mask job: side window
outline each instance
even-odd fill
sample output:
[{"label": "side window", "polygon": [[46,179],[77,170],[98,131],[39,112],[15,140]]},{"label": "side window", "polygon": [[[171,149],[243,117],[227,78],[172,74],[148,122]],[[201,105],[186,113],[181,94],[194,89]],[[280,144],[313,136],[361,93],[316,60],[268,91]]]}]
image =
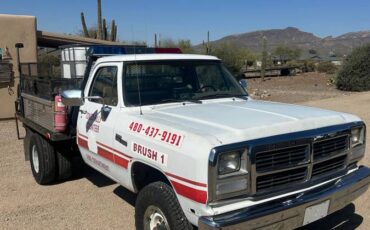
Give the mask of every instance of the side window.
[{"label": "side window", "polygon": [[[117,72],[118,70],[116,66],[105,66],[107,67],[103,67],[99,68],[94,77],[94,79],[89,92],[89,96],[99,96],[103,98],[106,105],[115,106],[118,104],[118,100],[117,79]],[[89,99],[90,101],[98,103],[102,103],[101,101],[94,99]]]},{"label": "side window", "polygon": [[220,91],[225,90],[225,81],[221,71],[220,70],[217,66],[213,65],[198,65],[200,66],[196,66],[196,73],[198,77],[200,86],[201,88],[203,87],[212,86],[213,90]]}]

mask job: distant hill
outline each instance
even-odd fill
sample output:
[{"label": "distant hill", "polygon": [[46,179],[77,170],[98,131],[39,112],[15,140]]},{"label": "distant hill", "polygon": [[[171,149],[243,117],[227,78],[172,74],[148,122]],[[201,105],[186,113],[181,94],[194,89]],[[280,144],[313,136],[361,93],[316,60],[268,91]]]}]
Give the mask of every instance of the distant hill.
[{"label": "distant hill", "polygon": [[[318,37],[311,33],[302,31],[297,28],[292,27],[288,27],[284,29],[279,29],[263,30],[227,36],[215,41],[210,42],[212,46],[222,43],[232,43],[240,47],[247,48],[254,52],[261,52],[261,37],[266,36],[268,42],[268,46],[270,51],[280,45],[284,45],[301,49],[303,52],[303,56],[309,56],[309,50],[315,50],[320,55],[329,55],[332,51],[339,56],[350,53],[352,49],[359,46],[370,42],[370,31],[351,32],[335,37],[330,36],[323,38]],[[195,47],[198,48],[202,48],[202,44]]]}]

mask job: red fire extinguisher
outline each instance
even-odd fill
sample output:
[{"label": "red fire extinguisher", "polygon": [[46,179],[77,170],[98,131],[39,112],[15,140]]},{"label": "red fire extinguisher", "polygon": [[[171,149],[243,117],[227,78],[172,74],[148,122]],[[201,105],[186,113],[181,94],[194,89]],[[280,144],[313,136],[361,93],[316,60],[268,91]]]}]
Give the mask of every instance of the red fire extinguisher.
[{"label": "red fire extinguisher", "polygon": [[60,96],[59,94],[55,96],[55,106],[54,123],[54,127],[55,131],[60,132],[66,131],[67,127],[68,120],[67,119],[67,111],[66,107],[62,102],[61,94]]}]

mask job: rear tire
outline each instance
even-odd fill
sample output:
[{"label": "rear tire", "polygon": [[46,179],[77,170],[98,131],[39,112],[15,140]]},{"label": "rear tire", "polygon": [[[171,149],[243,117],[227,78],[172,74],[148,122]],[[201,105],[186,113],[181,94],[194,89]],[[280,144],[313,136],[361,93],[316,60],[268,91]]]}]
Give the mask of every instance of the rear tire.
[{"label": "rear tire", "polygon": [[173,190],[170,186],[165,183],[161,182],[155,182],[148,185],[141,190],[137,198],[135,208],[135,221],[136,229],[145,230],[159,229],[176,230],[192,230],[193,228],[185,216],[184,212],[181,208],[176,196]]},{"label": "rear tire", "polygon": [[72,175],[72,157],[71,157],[66,154],[59,151],[56,151],[57,164],[58,168],[58,180],[65,180],[69,179]]},{"label": "rear tire", "polygon": [[38,134],[34,133],[30,139],[29,146],[28,150],[31,168],[34,177],[37,183],[43,185],[49,184],[55,181],[56,173],[56,165],[55,152],[53,146],[47,141]]},{"label": "rear tire", "polygon": [[30,144],[33,134],[33,133],[29,128],[25,128],[26,133],[25,137],[23,141],[24,143],[24,149],[25,159],[26,161],[30,160]]}]

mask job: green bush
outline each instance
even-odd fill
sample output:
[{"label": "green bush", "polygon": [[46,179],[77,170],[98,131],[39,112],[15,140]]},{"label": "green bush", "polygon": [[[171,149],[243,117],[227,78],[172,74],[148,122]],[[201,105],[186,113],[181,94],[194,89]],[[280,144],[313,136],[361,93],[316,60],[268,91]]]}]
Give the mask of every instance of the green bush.
[{"label": "green bush", "polygon": [[321,62],[318,64],[317,69],[318,71],[323,73],[332,74],[336,73],[337,69],[338,70],[336,66],[331,62],[329,61],[325,61],[327,62]]},{"label": "green bush", "polygon": [[314,72],[316,69],[315,62],[311,60],[291,60],[293,61],[288,61],[286,64],[287,67],[295,67],[299,69],[303,72]]},{"label": "green bush", "polygon": [[302,68],[304,67],[304,63],[302,61],[294,60],[290,60],[292,61],[288,61],[286,64],[287,67],[291,67]]},{"label": "green bush", "polygon": [[242,48],[230,43],[222,43],[212,48],[211,53],[211,55],[213,55],[223,60],[223,62],[228,70],[233,74],[238,75],[242,73],[241,68],[246,65],[245,64],[246,61],[250,62],[254,62],[256,60],[256,56],[250,51],[248,49]]},{"label": "green bush", "polygon": [[316,69],[315,61],[311,60],[305,60],[304,63],[304,67],[303,71],[306,72],[314,72]]},{"label": "green bush", "polygon": [[337,76],[336,83],[338,89],[349,91],[365,91],[370,90],[370,44],[360,47],[356,49],[349,55],[345,61],[343,66],[339,72]]}]

